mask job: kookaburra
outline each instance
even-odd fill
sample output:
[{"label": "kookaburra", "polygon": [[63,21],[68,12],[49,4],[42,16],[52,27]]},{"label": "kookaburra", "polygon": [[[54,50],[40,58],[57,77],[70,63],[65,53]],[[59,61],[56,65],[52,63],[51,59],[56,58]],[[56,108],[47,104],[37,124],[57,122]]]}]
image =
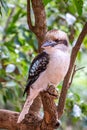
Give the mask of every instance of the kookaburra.
[{"label": "kookaburra", "polygon": [[29,74],[26,87],[24,93],[28,91],[27,90],[29,91],[29,95],[27,97],[26,101],[22,110],[19,116],[17,123],[19,123],[23,120],[25,116],[28,112],[30,107],[32,104],[34,100],[40,92],[47,89],[48,85],[50,85],[57,86],[64,78],[68,70],[70,61],[69,44],[68,38],[66,33],[62,31],[58,30],[55,29],[55,30],[48,31],[45,36],[45,37],[44,41],[42,45],[43,51],[35,57],[31,64],[29,71]]}]

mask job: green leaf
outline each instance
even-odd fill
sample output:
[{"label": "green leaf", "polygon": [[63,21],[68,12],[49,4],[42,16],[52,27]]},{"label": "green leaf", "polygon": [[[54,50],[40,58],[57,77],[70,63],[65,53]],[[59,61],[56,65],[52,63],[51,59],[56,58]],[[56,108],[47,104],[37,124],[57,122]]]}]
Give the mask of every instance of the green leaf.
[{"label": "green leaf", "polygon": [[18,17],[19,19],[21,12],[22,14],[22,9],[19,9],[15,15],[13,17],[12,23],[16,23],[17,20],[18,22]]},{"label": "green leaf", "polygon": [[6,92],[6,99],[8,99],[12,100],[13,98],[13,94],[11,90],[9,89],[7,89]]},{"label": "green leaf", "polygon": [[[0,0],[0,3],[2,7],[3,7],[6,12],[8,11],[8,7],[6,1],[7,0]],[[0,8],[1,8],[1,7],[0,6]]]},{"label": "green leaf", "polygon": [[3,100],[6,104],[7,103],[7,99],[5,95],[3,95]]},{"label": "green leaf", "polygon": [[10,33],[10,35],[16,33],[17,33],[17,28],[15,24],[13,23],[11,23],[8,28],[7,28],[5,33],[9,35]]},{"label": "green leaf", "polygon": [[44,5],[46,6],[51,0],[43,0]]},{"label": "green leaf", "polygon": [[83,0],[73,0],[76,7],[77,11],[79,15],[82,15],[83,4]]},{"label": "green leaf", "polygon": [[0,89],[2,89],[2,87],[3,87],[1,83],[0,84]]}]

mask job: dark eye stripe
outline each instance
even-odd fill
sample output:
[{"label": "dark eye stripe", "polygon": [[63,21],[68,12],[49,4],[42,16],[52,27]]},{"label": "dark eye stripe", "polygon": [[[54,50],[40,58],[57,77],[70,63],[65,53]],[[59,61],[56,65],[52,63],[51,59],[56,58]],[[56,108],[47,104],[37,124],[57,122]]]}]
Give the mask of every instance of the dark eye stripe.
[{"label": "dark eye stripe", "polygon": [[63,44],[67,46],[68,46],[68,42],[65,40],[63,40]]},{"label": "dark eye stripe", "polygon": [[56,39],[53,41],[58,42],[61,40]]},{"label": "dark eye stripe", "polygon": [[[53,40],[58,44],[63,44],[67,46],[68,46],[68,44],[67,40],[61,40],[55,39],[57,40]],[[56,45],[56,44],[55,43],[55,45]]]}]

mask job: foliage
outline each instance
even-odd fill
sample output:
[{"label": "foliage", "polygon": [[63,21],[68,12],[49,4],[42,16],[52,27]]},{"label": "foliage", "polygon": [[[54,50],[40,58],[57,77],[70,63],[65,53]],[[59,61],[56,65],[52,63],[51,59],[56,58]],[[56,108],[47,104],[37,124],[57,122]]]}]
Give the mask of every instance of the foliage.
[{"label": "foliage", "polygon": [[0,0],[0,14],[2,14],[1,9],[2,6],[6,12],[7,10],[7,4],[5,0]]},{"label": "foliage", "polygon": [[[23,102],[25,98],[22,94],[23,94],[24,86],[25,86],[28,72],[28,69],[33,58],[36,54],[38,49],[38,43],[37,43],[35,35],[28,29],[26,17],[26,1],[15,0],[15,1],[8,0],[8,2],[4,0],[0,0],[0,12],[2,15],[0,19],[0,108],[12,109],[13,110],[20,111],[22,106],[21,105]],[[82,28],[86,21],[87,17],[87,1],[85,0],[54,0],[55,1],[47,0],[43,0],[45,6],[47,19],[47,25],[49,30],[54,28],[63,30],[68,33],[70,41],[70,44],[73,46],[75,43],[78,36],[82,29]],[[82,70],[78,70],[76,74],[73,81],[71,88],[69,90],[67,97],[66,104],[65,113],[62,119],[63,120],[63,124],[62,126],[64,130],[69,125],[73,127],[73,129],[83,130],[87,125],[87,106],[86,102],[87,100],[86,96],[87,86],[87,70],[86,66],[87,62],[87,55],[86,57],[87,49],[87,36],[84,40],[81,50],[79,52],[76,63],[78,68],[79,67],[86,67]],[[61,85],[58,88],[60,92],[61,86]],[[79,124],[79,129],[78,127]]]}]

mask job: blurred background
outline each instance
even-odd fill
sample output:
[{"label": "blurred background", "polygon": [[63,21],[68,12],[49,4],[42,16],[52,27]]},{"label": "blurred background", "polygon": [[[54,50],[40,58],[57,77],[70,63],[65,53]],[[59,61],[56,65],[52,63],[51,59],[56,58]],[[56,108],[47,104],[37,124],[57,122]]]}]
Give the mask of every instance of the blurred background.
[{"label": "blurred background", "polygon": [[[25,97],[23,97],[23,92],[26,82],[28,74],[28,70],[31,62],[33,58],[34,58],[38,51],[38,43],[35,36],[28,28],[26,14],[26,1],[24,0],[12,0],[14,1],[8,0],[9,1],[4,0],[0,0],[0,108],[3,109],[7,109],[17,111],[21,111],[22,106],[25,100]],[[62,124],[60,128],[60,130],[87,130],[87,35],[84,40],[80,50],[76,61],[77,69],[83,67],[85,67],[84,68],[77,71],[74,77],[73,82],[68,92],[66,102],[64,113],[61,119]],[[47,24],[48,30],[53,29],[60,29],[64,31],[68,34],[71,46],[74,46],[79,35],[83,27],[87,20],[87,0],[52,0],[54,1],[48,0],[43,0],[43,1],[45,8],[47,20]],[[32,22],[34,22],[34,19],[33,12],[31,9],[32,15]],[[61,90],[62,82],[58,87],[59,92]]]}]

